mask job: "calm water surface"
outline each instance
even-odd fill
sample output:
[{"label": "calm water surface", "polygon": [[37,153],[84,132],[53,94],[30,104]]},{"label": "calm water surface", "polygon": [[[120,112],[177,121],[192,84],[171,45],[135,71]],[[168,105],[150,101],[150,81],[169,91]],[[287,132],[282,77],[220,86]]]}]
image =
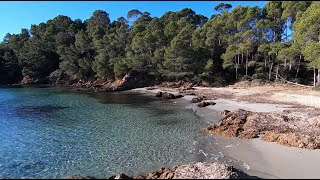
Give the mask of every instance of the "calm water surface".
[{"label": "calm water surface", "polygon": [[129,93],[81,93],[71,90],[59,88],[0,88],[0,178],[60,178],[74,174],[93,176],[99,178],[108,177],[119,172],[124,172],[131,175],[156,169],[162,166],[170,167],[172,165],[203,160],[210,157],[199,149],[199,142],[206,136],[201,130],[207,123],[195,115],[194,111],[171,101],[160,101],[152,97]]}]

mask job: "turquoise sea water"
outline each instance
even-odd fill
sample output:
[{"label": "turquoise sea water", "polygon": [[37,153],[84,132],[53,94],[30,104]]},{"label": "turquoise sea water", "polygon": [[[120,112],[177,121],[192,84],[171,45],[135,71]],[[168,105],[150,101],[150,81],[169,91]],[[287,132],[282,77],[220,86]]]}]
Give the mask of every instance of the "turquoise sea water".
[{"label": "turquoise sea water", "polygon": [[115,93],[82,93],[60,88],[0,88],[0,178],[60,178],[75,174],[91,176],[98,178],[109,177],[119,172],[123,172],[129,175],[134,175],[140,172],[146,172],[161,167],[201,160],[195,143],[205,136],[202,130],[205,124],[193,111],[170,101],[161,101],[153,97],[125,92]]}]

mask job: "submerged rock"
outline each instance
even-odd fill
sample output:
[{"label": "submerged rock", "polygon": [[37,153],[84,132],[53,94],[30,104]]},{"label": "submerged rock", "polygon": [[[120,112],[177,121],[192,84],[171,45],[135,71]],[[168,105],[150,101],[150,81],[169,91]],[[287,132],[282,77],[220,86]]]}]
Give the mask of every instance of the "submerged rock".
[{"label": "submerged rock", "polygon": [[214,105],[217,103],[213,102],[202,102],[196,105],[199,107],[205,107],[210,105]]}]

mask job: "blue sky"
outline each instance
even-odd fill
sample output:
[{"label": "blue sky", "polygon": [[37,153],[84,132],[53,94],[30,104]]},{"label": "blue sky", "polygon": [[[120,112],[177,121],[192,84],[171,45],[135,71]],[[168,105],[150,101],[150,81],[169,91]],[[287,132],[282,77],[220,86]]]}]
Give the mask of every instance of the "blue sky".
[{"label": "blue sky", "polygon": [[[55,1],[34,2],[20,1],[10,2],[0,1],[0,21],[1,25],[0,32],[0,40],[4,37],[6,33],[16,34],[21,32],[21,28],[30,28],[31,24],[39,24],[55,17],[58,15],[64,15],[68,16],[73,20],[78,18],[82,20],[88,19],[94,11],[100,9],[106,11],[109,15],[111,21],[116,19],[121,16],[126,17],[127,12],[132,9],[137,9],[143,12],[148,11],[152,17],[159,17],[168,11],[178,11],[186,7],[193,9],[197,13],[209,17],[214,13],[213,8],[219,3],[224,1],[174,1],[170,2],[166,1],[111,1],[108,2],[98,1],[91,2],[87,1]],[[236,7],[237,5],[248,6],[255,6],[256,5],[262,7],[268,2],[266,1],[226,1]]]}]

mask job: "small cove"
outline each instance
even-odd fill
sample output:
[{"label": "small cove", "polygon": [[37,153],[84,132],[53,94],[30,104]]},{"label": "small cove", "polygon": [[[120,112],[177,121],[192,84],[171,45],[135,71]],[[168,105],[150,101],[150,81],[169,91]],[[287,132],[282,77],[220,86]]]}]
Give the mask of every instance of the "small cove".
[{"label": "small cove", "polygon": [[209,123],[196,115],[192,108],[188,108],[188,103],[179,99],[175,102],[169,101],[161,101],[153,97],[130,92],[102,93],[85,93],[63,88],[28,88],[0,88],[0,125],[2,129],[0,133],[1,138],[0,159],[0,178],[60,178],[74,174],[78,174],[100,178],[105,178],[120,172],[130,175],[153,170],[163,166],[168,167],[174,165],[196,161],[216,160],[221,161],[232,161],[216,148],[217,153],[207,154],[203,149],[202,139],[209,136],[201,130]]}]

